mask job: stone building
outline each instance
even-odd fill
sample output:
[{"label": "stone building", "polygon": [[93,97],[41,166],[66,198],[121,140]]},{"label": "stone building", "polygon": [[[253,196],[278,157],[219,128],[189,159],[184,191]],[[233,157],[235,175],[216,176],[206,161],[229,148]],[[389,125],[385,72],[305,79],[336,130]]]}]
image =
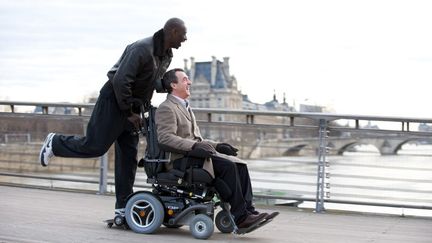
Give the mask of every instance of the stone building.
[{"label": "stone building", "polygon": [[[247,110],[270,111],[295,111],[295,109],[286,102],[285,93],[281,104],[277,99],[274,93],[273,99],[264,104],[255,103],[250,100],[247,95],[242,94],[238,87],[236,78],[230,72],[229,57],[224,57],[222,62],[213,56],[211,61],[201,62],[195,62],[194,57],[190,58],[190,64],[185,58],[185,64],[184,69],[192,81],[190,102],[192,107],[205,108],[214,108],[232,110]],[[261,139],[264,135],[267,138],[284,138],[289,137],[288,133],[279,131],[270,133],[266,132],[261,132],[256,130],[252,131],[238,130],[225,125],[224,129],[212,129],[211,127],[201,126],[203,136],[216,140],[229,140],[238,141],[248,137],[253,140]],[[212,116],[212,122],[246,122],[246,116],[222,114],[217,114]],[[279,118],[271,117],[257,116],[253,123],[276,124],[286,124],[289,119],[280,117]],[[204,114],[197,114],[197,120],[207,120]],[[244,135],[249,133],[251,136]]]},{"label": "stone building", "polygon": [[[193,84],[191,88],[191,96],[190,100],[192,107],[205,108],[219,108],[235,110],[248,110],[295,111],[293,107],[288,105],[284,94],[283,102],[280,104],[276,97],[276,94],[273,95],[273,99],[264,104],[260,104],[250,101],[247,95],[242,94],[238,88],[235,76],[231,75],[230,72],[229,57],[224,57],[223,62],[218,60],[213,56],[211,61],[203,62],[196,62],[192,56],[190,59],[190,65],[188,65],[188,60],[185,58],[185,70]],[[224,121],[223,116],[222,116],[217,120]]]},{"label": "stone building", "polygon": [[[243,97],[237,86],[237,81],[235,77],[230,74],[229,59],[228,57],[224,57],[222,62],[218,60],[213,56],[211,61],[203,62],[196,62],[192,56],[190,59],[190,66],[188,66],[188,60],[185,59],[185,70],[193,84],[191,87],[191,94],[190,101],[192,107],[201,108],[215,108],[233,110],[241,110]],[[209,127],[201,127],[203,136],[217,140],[236,140],[240,135],[238,131],[226,129],[213,130]],[[227,114],[214,114],[211,120],[215,122],[228,121],[237,122],[241,120],[241,117]],[[204,114],[197,114],[197,118],[202,120],[207,119]]]},{"label": "stone building", "polygon": [[224,57],[223,62],[219,61],[213,55],[212,61],[204,62],[196,62],[192,56],[190,66],[189,68],[187,64],[187,60],[185,60],[185,69],[193,83],[191,90],[192,95],[190,99],[192,107],[207,108],[218,108],[237,109],[242,109],[242,102],[243,96],[237,87],[237,81],[235,77],[230,74],[229,61],[229,57]]}]

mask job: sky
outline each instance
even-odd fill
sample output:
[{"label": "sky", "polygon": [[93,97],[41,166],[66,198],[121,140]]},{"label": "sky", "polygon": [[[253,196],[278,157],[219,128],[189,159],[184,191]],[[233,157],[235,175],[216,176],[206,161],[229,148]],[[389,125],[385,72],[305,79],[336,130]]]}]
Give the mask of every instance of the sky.
[{"label": "sky", "polygon": [[[284,93],[289,104],[297,106],[302,103],[327,106],[331,112],[339,114],[368,115],[432,118],[428,105],[432,103],[432,97],[429,87],[432,77],[432,1],[365,0],[359,1],[344,0],[338,1],[309,0],[295,1],[286,0],[246,1],[221,0],[215,1],[189,0],[109,0],[105,1],[99,0],[0,0],[0,100],[47,102],[83,102],[88,97],[96,95],[107,79],[106,73],[120,56],[127,44],[151,35],[162,27],[166,20],[174,16],[184,20],[188,29],[188,39],[179,50],[175,50],[171,68],[184,66],[184,60],[194,56],[196,62],[210,61],[213,56],[222,61],[224,57],[230,57],[230,71],[236,78],[243,94],[247,94],[253,102],[263,103],[272,99],[274,92],[280,102]],[[164,96],[156,96],[154,103],[160,102]]]}]

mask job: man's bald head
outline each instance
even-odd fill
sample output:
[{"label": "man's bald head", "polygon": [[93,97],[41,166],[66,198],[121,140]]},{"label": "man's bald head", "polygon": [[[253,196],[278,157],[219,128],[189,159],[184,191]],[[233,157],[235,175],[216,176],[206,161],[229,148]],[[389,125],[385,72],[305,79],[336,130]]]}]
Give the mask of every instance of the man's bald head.
[{"label": "man's bald head", "polygon": [[178,18],[170,18],[165,24],[163,29],[165,30],[163,31],[169,31],[173,29],[184,27],[185,27],[184,21]]},{"label": "man's bald head", "polygon": [[181,45],[181,43],[187,40],[186,31],[187,33],[186,27],[184,21],[178,18],[170,18],[165,24],[163,29],[165,38],[165,48],[174,48],[178,49]]}]

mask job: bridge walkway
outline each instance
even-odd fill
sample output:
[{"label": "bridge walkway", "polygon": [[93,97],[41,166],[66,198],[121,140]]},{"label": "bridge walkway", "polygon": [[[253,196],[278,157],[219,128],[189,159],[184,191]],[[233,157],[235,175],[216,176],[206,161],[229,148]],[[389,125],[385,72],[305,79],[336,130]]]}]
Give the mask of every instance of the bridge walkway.
[{"label": "bridge walkway", "polygon": [[[152,235],[140,235],[128,230],[107,228],[102,221],[107,218],[112,216],[114,197],[83,193],[4,186],[0,186],[0,242],[18,242],[25,243],[48,242],[140,242],[165,243],[198,242],[191,235],[187,226],[179,229],[168,229],[162,226],[157,233]],[[418,218],[338,212],[314,213],[310,211],[278,206],[271,207],[259,206],[259,210],[266,211],[278,210],[282,213],[274,222],[250,234],[241,236],[220,233],[217,229],[207,242],[328,242],[348,242],[352,243],[359,242],[425,242],[432,243],[432,218]]]}]

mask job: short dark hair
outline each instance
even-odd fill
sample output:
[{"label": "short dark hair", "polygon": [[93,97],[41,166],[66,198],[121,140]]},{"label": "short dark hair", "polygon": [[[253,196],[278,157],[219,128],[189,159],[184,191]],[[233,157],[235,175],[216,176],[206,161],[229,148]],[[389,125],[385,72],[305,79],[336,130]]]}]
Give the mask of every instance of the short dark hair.
[{"label": "short dark hair", "polygon": [[185,72],[183,69],[179,68],[175,68],[166,72],[163,77],[162,82],[164,89],[166,89],[168,93],[170,93],[172,92],[172,88],[170,84],[172,83],[176,83],[178,82],[176,74],[176,72]]}]

